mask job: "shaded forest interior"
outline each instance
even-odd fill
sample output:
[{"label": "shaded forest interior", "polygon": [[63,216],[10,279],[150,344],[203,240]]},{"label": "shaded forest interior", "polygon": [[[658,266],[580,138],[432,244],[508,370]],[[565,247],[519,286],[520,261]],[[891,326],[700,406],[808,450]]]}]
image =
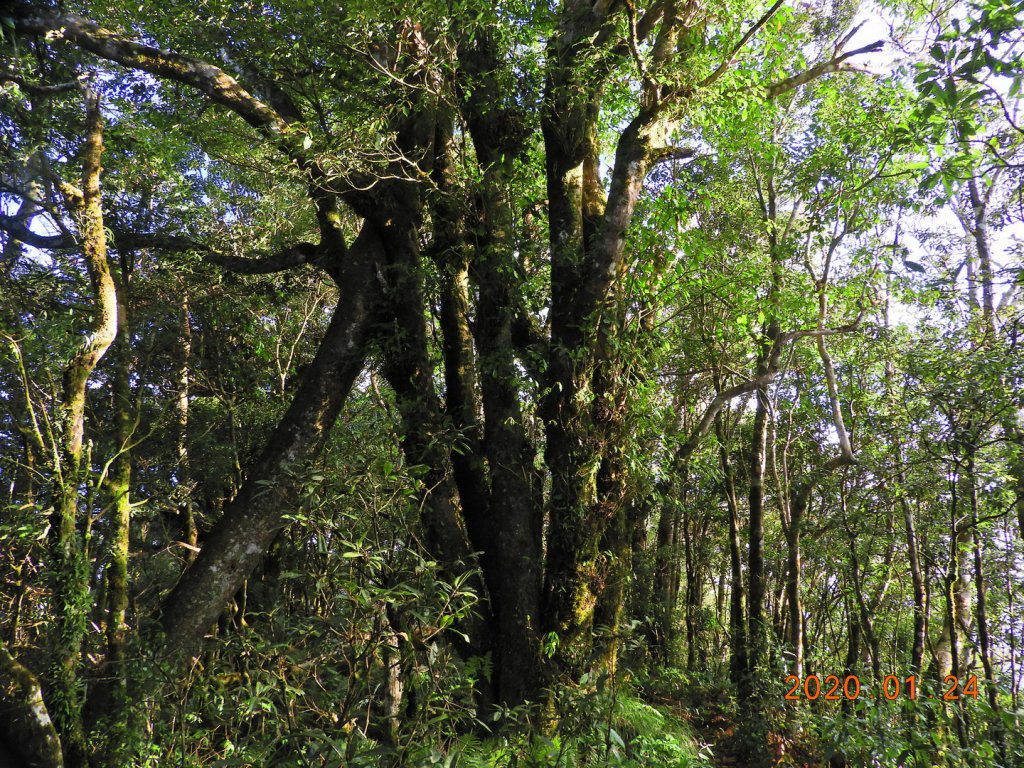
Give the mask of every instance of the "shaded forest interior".
[{"label": "shaded forest interior", "polygon": [[1021,114],[1024,1],[602,0],[311,3],[306,0],[3,0],[0,20],[0,766],[27,768],[154,766],[827,766],[1024,767],[1024,125]]}]

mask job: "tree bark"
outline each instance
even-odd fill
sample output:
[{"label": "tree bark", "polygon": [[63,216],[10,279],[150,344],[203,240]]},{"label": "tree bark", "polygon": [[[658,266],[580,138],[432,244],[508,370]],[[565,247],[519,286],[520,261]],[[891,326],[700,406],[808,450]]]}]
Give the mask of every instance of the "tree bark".
[{"label": "tree bark", "polygon": [[687,651],[687,669],[691,671],[695,670],[697,662],[698,611],[700,607],[701,585],[700,585],[692,538],[692,515],[688,505],[684,504],[681,521],[683,538],[683,553],[684,565],[683,572],[686,578],[685,599],[685,620]]},{"label": "tree bark", "polygon": [[788,632],[787,643],[792,647],[793,657],[790,669],[790,674],[803,678],[804,658],[803,608],[801,592],[801,537],[804,514],[808,504],[811,488],[797,484],[790,501],[790,519],[784,530],[787,547],[787,561],[786,590],[788,610]]},{"label": "tree bark", "polygon": [[677,561],[674,554],[677,547],[675,539],[675,519],[678,515],[678,506],[671,498],[675,485],[670,480],[666,485],[666,493],[662,494],[656,537],[655,562],[655,589],[654,593],[655,629],[653,647],[653,655],[660,663],[669,664],[673,639],[676,597],[673,567]]},{"label": "tree bark", "polygon": [[490,496],[487,508],[465,507],[464,512],[475,548],[484,550],[483,563],[491,592],[496,629],[495,666],[498,697],[512,706],[536,695],[540,681],[540,651],[542,565],[543,482],[535,467],[536,448],[529,436],[521,403],[521,387],[515,357],[514,325],[523,300],[518,291],[524,279],[516,254],[514,215],[507,191],[518,158],[525,148],[526,127],[521,106],[503,84],[502,75],[508,75],[494,35],[482,28],[470,39],[461,39],[457,54],[466,77],[457,86],[475,151],[479,176],[470,239],[473,255],[469,272],[479,288],[474,336],[478,355],[480,388],[484,423],[482,444]]},{"label": "tree bark", "polygon": [[916,676],[923,672],[923,664],[927,631],[927,623],[926,588],[924,575],[921,564],[913,511],[910,504],[905,497],[901,486],[899,499],[903,513],[907,552],[913,592],[913,641],[909,671]]},{"label": "tree bark", "polygon": [[[433,379],[433,367],[427,347],[426,310],[418,257],[416,228],[410,220],[401,225],[396,212],[386,241],[389,254],[384,306],[393,323],[391,330],[381,329],[384,361],[383,372],[395,393],[401,420],[400,442],[408,465],[422,470],[421,515],[430,554],[441,563],[450,580],[474,565],[473,551],[464,527],[450,460],[453,438],[444,425]],[[462,650],[466,655],[482,655],[491,649],[490,628],[478,618],[468,618],[462,628],[469,637],[469,647]],[[482,583],[474,583],[475,591],[480,598],[487,598]]]},{"label": "tree bark", "polygon": [[14,658],[4,644],[0,641],[0,749],[6,747],[13,755],[19,768],[62,768],[65,764],[60,741],[43,699],[40,683],[34,675]]},{"label": "tree bark", "polygon": [[[979,519],[979,504],[975,463],[975,457],[972,450],[967,459],[967,474],[969,483],[971,532],[976,605],[975,615],[978,633],[979,649],[986,685],[986,692],[993,710],[998,711],[997,686],[994,675],[987,605],[987,590],[983,564],[983,545],[978,531]],[[1000,732],[998,740],[1002,747],[1002,736]]]},{"label": "tree bark", "polygon": [[83,465],[84,417],[88,381],[93,371],[115,339],[118,328],[118,297],[108,258],[100,185],[101,165],[103,150],[103,123],[98,94],[88,89],[86,95],[86,137],[84,150],[82,190],[64,183],[62,189],[69,208],[77,219],[83,254],[93,291],[96,307],[85,341],[65,369],[58,417],[60,453],[54,492],[54,505],[57,519],[51,534],[51,547],[54,560],[54,604],[58,606],[54,648],[54,668],[49,696],[64,750],[65,762],[73,768],[87,764],[83,709],[86,689],[80,677],[82,644],[86,635],[90,605],[89,582],[89,553],[80,526],[84,526],[79,509],[80,484],[85,481],[89,468]]},{"label": "tree bark", "polygon": [[198,529],[193,497],[195,490],[191,469],[191,457],[189,448],[190,372],[192,349],[192,332],[189,301],[187,291],[182,295],[180,309],[180,363],[178,373],[178,387],[175,412],[177,432],[177,483],[182,492],[179,510],[181,517],[181,527],[186,551],[184,558],[186,563],[190,564],[195,560],[198,550]]},{"label": "tree bark", "polygon": [[104,595],[107,605],[105,633],[107,646],[99,680],[90,693],[86,709],[90,738],[97,752],[97,760],[100,764],[117,765],[127,763],[131,758],[123,751],[131,741],[127,719],[130,703],[126,645],[128,640],[129,571],[131,517],[132,441],[136,426],[135,409],[131,386],[131,367],[132,353],[128,306],[128,288],[130,276],[130,254],[122,254],[120,276],[118,283],[118,342],[113,351],[114,363],[112,377],[112,412],[115,425],[113,447],[116,452],[112,458],[104,489],[109,500],[110,516],[107,564],[104,573]]},{"label": "tree bark", "polygon": [[767,189],[760,193],[762,201],[762,216],[769,229],[770,278],[765,303],[765,318],[760,336],[755,380],[760,382],[754,391],[756,402],[748,474],[749,481],[748,502],[748,549],[747,654],[748,668],[738,692],[742,701],[753,702],[759,665],[767,639],[767,628],[764,623],[765,583],[764,542],[764,479],[767,461],[771,414],[768,384],[768,375],[776,368],[781,340],[781,292],[783,288],[783,260],[777,233],[777,202],[773,179],[769,178]]},{"label": "tree bark", "polygon": [[539,677],[539,647],[543,507],[542,486],[534,467],[536,450],[526,433],[512,340],[514,312],[519,303],[512,290],[521,281],[513,255],[511,211],[505,196],[503,170],[497,162],[484,170],[481,210],[484,240],[478,245],[473,272],[479,287],[476,341],[481,363],[480,374],[485,421],[484,442],[492,490],[490,516],[495,535],[494,564],[496,569],[498,646],[497,650],[499,690],[503,700],[517,704],[536,694]]},{"label": "tree bark", "polygon": [[261,559],[282,524],[282,517],[296,496],[296,474],[319,453],[364,362],[371,327],[379,309],[381,289],[377,276],[384,263],[384,247],[374,227],[365,225],[340,266],[339,274],[342,293],[322,342],[287,411],[272,434],[260,458],[254,464],[234,499],[228,504],[220,520],[203,540],[202,550],[164,602],[162,614],[164,652],[181,659],[195,651],[206,632]]},{"label": "tree bark", "polygon": [[767,639],[764,618],[766,583],[764,556],[764,477],[766,462],[769,411],[768,392],[762,387],[756,391],[757,401],[749,467],[748,574],[748,590],[747,615],[748,633],[747,672],[744,676],[738,694],[741,700],[749,701],[753,698],[758,665]]},{"label": "tree bark", "polygon": [[744,588],[739,513],[733,470],[729,457],[724,425],[722,418],[719,414],[715,420],[715,428],[719,446],[719,456],[723,472],[723,485],[729,513],[730,580],[731,582],[729,624],[730,650],[730,677],[734,685],[739,687],[748,670],[746,616],[744,610]]},{"label": "tree bark", "polygon": [[[602,311],[614,318],[612,287],[621,276],[626,235],[651,156],[651,132],[657,119],[656,109],[641,108],[619,138],[606,202],[594,175],[599,149],[595,139],[603,79],[611,60],[589,47],[589,38],[612,30],[612,7],[604,4],[592,7],[574,2],[563,7],[557,31],[550,39],[541,126],[545,144],[551,255],[551,342],[548,363],[548,394],[541,408],[546,424],[545,460],[552,479],[543,609],[545,630],[559,635],[554,672],[576,680],[589,665],[594,612],[602,582],[599,546],[608,518],[601,515],[598,482],[604,447],[600,426],[593,421],[603,393],[594,390],[596,368],[601,351]],[[600,60],[586,77],[579,64],[588,52]]]}]

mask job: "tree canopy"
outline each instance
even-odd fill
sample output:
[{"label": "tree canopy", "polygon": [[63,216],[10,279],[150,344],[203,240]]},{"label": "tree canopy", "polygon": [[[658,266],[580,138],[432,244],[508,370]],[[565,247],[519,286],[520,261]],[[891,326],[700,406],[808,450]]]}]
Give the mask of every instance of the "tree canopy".
[{"label": "tree canopy", "polygon": [[956,3],[619,0],[312,4],[304,0],[7,2],[0,5],[0,694],[0,763],[27,766],[688,765],[1013,766],[1023,760],[1024,392],[1021,284],[1024,4],[997,0]]}]

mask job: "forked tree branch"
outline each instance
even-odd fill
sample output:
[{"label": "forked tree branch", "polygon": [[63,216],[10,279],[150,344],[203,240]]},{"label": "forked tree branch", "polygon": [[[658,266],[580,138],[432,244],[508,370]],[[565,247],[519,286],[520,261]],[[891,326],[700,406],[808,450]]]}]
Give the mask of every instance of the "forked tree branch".
[{"label": "forked tree branch", "polygon": [[774,98],[793,90],[826,74],[843,71],[865,71],[863,67],[848,63],[852,57],[881,50],[884,46],[884,41],[879,40],[857,49],[839,55],[825,62],[820,63],[805,70],[782,80],[768,87],[765,94],[770,98]]}]

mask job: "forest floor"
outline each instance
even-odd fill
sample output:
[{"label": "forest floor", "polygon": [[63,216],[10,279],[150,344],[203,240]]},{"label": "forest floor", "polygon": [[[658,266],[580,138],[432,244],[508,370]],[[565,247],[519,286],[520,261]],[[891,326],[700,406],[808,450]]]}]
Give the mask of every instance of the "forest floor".
[{"label": "forest floor", "polygon": [[740,768],[745,763],[737,757],[735,741],[735,714],[729,701],[710,694],[696,695],[691,690],[679,696],[657,694],[650,696],[650,701],[667,713],[688,725],[701,745],[706,746],[715,768]]},{"label": "forest floor", "polygon": [[[721,691],[703,690],[693,687],[676,695],[656,694],[650,697],[650,701],[689,726],[700,745],[704,746],[714,768],[748,768],[752,763],[746,747],[737,733],[737,715],[734,703],[728,696],[720,695]],[[827,765],[800,740],[792,741],[774,733],[769,735],[770,749],[777,768],[822,768]]]},{"label": "forest floor", "polygon": [[736,756],[735,733],[735,726],[730,715],[717,708],[711,707],[702,711],[679,714],[689,723],[701,744],[709,745],[713,765],[717,768],[740,768],[745,764]]}]

